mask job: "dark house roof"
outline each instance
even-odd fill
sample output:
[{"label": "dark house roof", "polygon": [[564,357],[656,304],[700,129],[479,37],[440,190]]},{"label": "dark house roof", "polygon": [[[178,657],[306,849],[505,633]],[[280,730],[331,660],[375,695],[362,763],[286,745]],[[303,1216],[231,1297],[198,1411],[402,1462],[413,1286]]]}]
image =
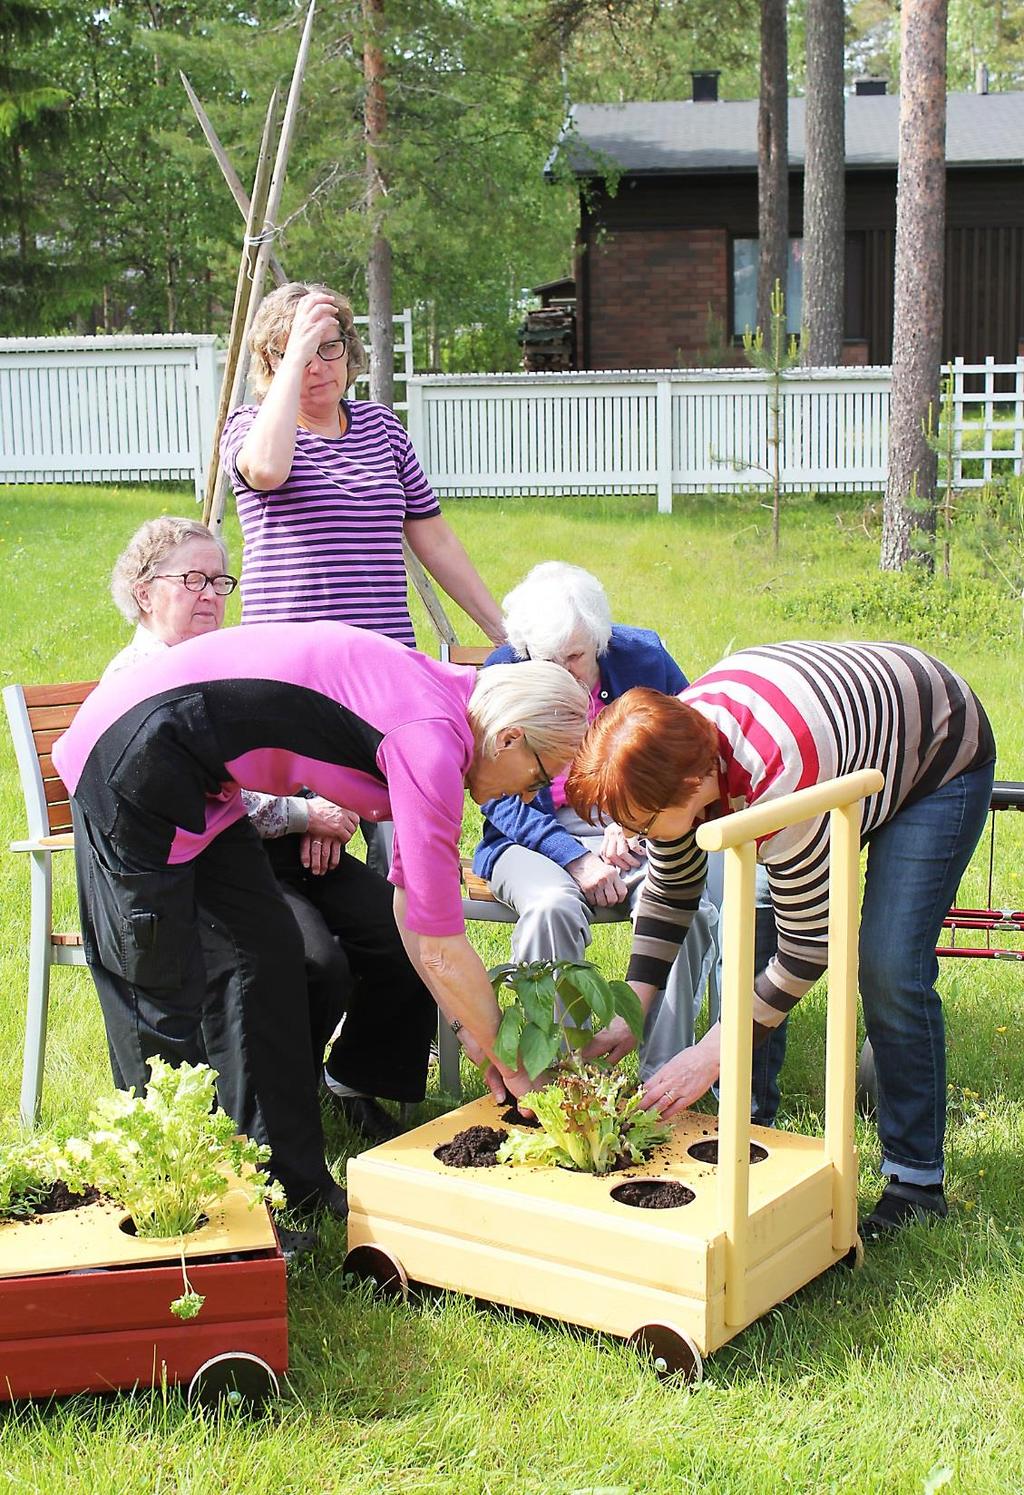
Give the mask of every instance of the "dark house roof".
[{"label": "dark house roof", "polygon": [[[548,175],[561,156],[577,176],[604,176],[611,171],[631,175],[666,173],[748,173],[757,171],[757,100],[698,102],[631,102],[619,104],[581,104],[574,106],[546,167]],[[1024,165],[1024,92],[986,94],[956,93],[947,95],[947,163],[950,168]],[[899,96],[861,95],[846,98],[846,158],[847,170],[895,169],[898,157]],[[802,170],[804,159],[805,98],[789,100],[789,155],[791,168]]]}]

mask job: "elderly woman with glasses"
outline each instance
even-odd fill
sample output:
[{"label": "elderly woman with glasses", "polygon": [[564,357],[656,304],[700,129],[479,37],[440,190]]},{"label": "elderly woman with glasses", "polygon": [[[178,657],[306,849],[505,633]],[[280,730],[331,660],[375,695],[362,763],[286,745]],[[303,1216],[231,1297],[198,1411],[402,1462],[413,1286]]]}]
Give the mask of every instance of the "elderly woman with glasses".
[{"label": "elderly woman with glasses", "polygon": [[364,817],[395,822],[394,915],[408,955],[496,1095],[530,1089],[527,1075],[505,1071],[493,1055],[500,1015],[485,969],[466,939],[460,883],[459,845],[466,789],[478,803],[507,793],[529,797],[565,769],[587,726],[587,695],[566,671],[549,662],[481,672],[444,664],[365,630],[325,621],[314,627],[281,623],[207,631],[99,684],[53,749],[54,762],[70,793],[79,856],[86,870],[80,884],[82,921],[115,1063],[125,1083],[142,1086],[153,1053],[175,1063],[197,1057],[207,988],[200,930],[210,920],[233,947],[238,970],[241,1086],[272,1150],[271,1165],[293,1206],[345,1211],[343,1194],[326,1169],[316,1092],[309,1072],[310,1034],[306,1005],[293,999],[303,980],[303,942],[245,813],[241,790],[290,796],[303,784],[333,803],[345,802]]},{"label": "elderly woman with glasses", "polygon": [[[376,1097],[413,1103],[423,1098],[437,1010],[407,957],[393,919],[391,891],[386,881],[345,850],[358,822],[354,813],[318,796],[244,793],[242,798],[303,938],[314,1068],[346,1123],[374,1142],[396,1135],[398,1126]],[[132,640],[107,666],[104,679],[137,662],[222,626],[226,596],[236,587],[222,541],[197,522],[165,515],[142,524],[116,562],[111,589],[120,612],[138,625]],[[245,1129],[253,1125],[236,1092],[237,1067],[227,1053],[236,1037],[235,962],[212,928],[204,928],[204,951],[211,996],[202,1027],[211,1062],[223,1072],[223,1105]],[[344,1014],[343,1029],[323,1067],[323,1056]]]},{"label": "elderly woman with glasses", "polygon": [[320,284],[289,283],[270,293],[260,305],[250,334],[251,378],[257,403],[238,407],[226,422],[220,450],[234,490],[245,543],[242,583],[243,622],[336,620],[373,630],[413,647],[415,640],[407,603],[407,577],[402,549],[403,536],[432,577],[496,644],[502,640],[500,611],[441,512],[402,424],[389,408],[371,401],[349,401],[346,394],[368,363],[347,298]]}]

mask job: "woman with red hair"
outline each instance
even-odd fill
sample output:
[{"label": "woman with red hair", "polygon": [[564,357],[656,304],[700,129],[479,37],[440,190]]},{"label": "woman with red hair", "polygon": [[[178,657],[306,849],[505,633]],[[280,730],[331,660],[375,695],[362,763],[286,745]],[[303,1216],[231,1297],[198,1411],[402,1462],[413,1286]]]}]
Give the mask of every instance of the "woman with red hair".
[{"label": "woman with red hair", "polygon": [[[693,834],[697,824],[859,769],[876,768],[885,776],[882,791],[863,802],[862,834],[868,853],[860,942],[860,985],[867,1031],[875,1055],[884,1193],[862,1228],[870,1237],[917,1219],[947,1214],[943,1185],[945,1042],[934,943],[987,818],[996,750],[989,720],[971,688],[948,667],[910,645],[796,642],[749,649],[725,660],[675,698],[640,689],[628,692],[602,712],[589,730],[566,782],[568,799],[580,815],[597,811],[647,839],[649,870],[637,916],[628,978],[646,1008],[690,927],[706,877],[706,859]],[[778,951],[755,978],[754,1043],[762,1043],[827,968],[828,816],[782,830],[760,842],[757,856],[767,870],[778,931]],[[716,1022],[699,1043],[670,1059],[647,1083],[644,1103],[670,1118],[700,1098],[719,1077],[720,1028]],[[615,1024],[599,1038],[601,1050],[616,1060],[633,1046],[627,1031]]]}]

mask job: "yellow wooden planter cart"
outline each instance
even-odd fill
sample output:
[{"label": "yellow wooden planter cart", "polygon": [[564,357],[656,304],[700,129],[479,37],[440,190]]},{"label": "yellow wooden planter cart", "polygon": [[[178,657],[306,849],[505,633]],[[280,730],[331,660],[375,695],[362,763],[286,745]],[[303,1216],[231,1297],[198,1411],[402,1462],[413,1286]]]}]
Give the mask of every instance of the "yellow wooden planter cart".
[{"label": "yellow wooden planter cart", "polygon": [[[695,1197],[680,1209],[639,1210],[615,1198],[623,1173],[595,1177],[550,1167],[449,1168],[436,1159],[435,1150],[470,1125],[500,1125],[500,1108],[484,1097],[350,1161],[347,1271],[403,1296],[413,1280],[628,1338],[653,1355],[657,1369],[699,1380],[703,1359],[781,1301],[837,1263],[860,1258],[856,1210],[857,1158],[854,1144],[860,804],[884,783],[879,772],[866,769],[701,826],[697,839],[705,849],[725,851],[721,1088],[719,1117],[685,1113],[674,1126],[672,1138],[628,1178],[683,1182]],[[830,813],[829,953],[824,1137],[811,1137],[751,1126],[749,1115],[752,1057],[754,882],[757,838],[824,813]],[[698,1160],[708,1141],[718,1138],[718,1164]]]}]

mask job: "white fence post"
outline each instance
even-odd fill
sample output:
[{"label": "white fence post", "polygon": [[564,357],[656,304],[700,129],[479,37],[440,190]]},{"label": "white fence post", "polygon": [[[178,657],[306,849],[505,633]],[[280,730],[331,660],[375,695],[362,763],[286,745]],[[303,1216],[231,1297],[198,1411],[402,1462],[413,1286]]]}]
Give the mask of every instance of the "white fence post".
[{"label": "white fence post", "polygon": [[673,444],[672,421],[672,387],[667,379],[659,379],[657,383],[656,402],[656,424],[655,461],[657,480],[657,507],[659,513],[671,514],[673,503]]}]

